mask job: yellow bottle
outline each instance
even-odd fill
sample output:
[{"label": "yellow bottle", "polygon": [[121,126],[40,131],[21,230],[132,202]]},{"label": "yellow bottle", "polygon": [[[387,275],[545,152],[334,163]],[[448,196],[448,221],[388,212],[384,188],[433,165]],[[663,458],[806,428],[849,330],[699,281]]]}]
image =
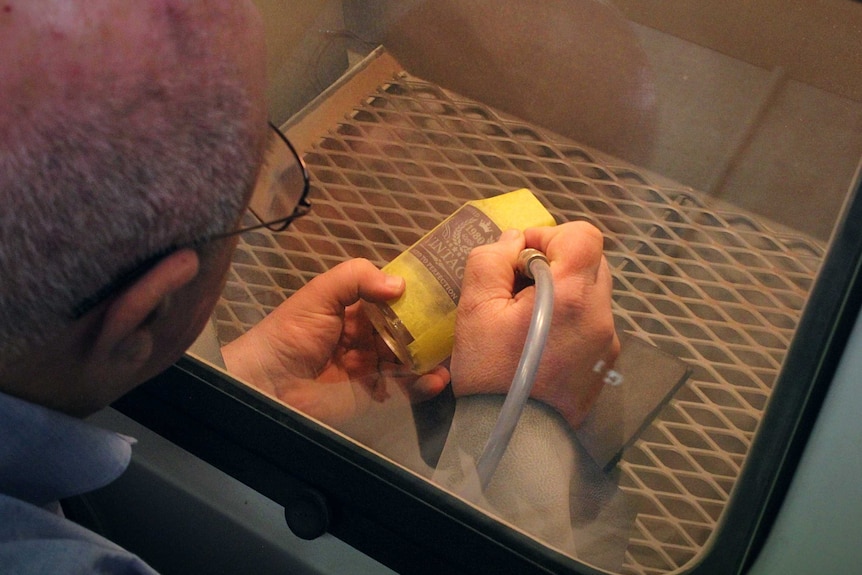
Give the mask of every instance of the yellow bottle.
[{"label": "yellow bottle", "polygon": [[407,285],[401,297],[382,304],[365,304],[364,309],[371,322],[400,361],[416,373],[426,373],[450,356],[453,347],[456,310],[461,291],[461,282],[468,254],[474,247],[495,242],[504,230],[556,225],[554,218],[528,189],[521,189],[491,198],[468,202],[382,269],[389,274],[403,277]]}]

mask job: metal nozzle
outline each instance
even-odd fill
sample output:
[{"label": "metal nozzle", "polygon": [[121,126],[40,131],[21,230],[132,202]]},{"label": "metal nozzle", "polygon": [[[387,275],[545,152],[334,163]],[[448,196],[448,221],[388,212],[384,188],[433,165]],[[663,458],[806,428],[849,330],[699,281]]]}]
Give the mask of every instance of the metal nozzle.
[{"label": "metal nozzle", "polygon": [[531,248],[527,248],[520,252],[517,263],[519,272],[529,279],[534,279],[534,275],[530,269],[530,265],[534,260],[539,259],[547,263],[549,263],[546,255],[541,251]]}]

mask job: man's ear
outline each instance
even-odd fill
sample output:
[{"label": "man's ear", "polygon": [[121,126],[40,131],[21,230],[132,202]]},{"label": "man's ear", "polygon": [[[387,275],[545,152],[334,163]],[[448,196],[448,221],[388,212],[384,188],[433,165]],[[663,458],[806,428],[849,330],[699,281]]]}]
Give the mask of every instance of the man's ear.
[{"label": "man's ear", "polygon": [[171,296],[194,279],[199,272],[199,260],[195,250],[182,249],[167,256],[119,294],[108,306],[94,339],[93,358],[99,362],[122,363],[133,370],[148,360],[153,348],[153,336],[150,326],[170,300]]}]

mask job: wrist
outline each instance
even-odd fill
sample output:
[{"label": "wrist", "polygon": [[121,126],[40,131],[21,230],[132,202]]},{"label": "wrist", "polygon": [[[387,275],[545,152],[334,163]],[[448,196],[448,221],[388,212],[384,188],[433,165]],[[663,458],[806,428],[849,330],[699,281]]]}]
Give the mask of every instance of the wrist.
[{"label": "wrist", "polygon": [[263,392],[274,396],[275,388],[266,376],[266,370],[262,363],[254,345],[250,340],[253,337],[249,334],[245,334],[222,347],[221,351],[226,370],[233,376],[246,382]]}]

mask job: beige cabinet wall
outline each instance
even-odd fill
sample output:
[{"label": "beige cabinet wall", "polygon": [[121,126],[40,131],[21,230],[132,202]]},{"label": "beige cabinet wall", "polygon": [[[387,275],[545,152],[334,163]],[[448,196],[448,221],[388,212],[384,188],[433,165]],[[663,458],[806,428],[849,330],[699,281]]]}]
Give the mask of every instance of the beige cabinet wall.
[{"label": "beige cabinet wall", "polygon": [[343,29],[342,0],[254,0],[264,17],[268,53],[269,99],[270,118],[279,125],[336,79],[346,69],[347,61],[343,43],[338,40],[338,33]]},{"label": "beige cabinet wall", "polygon": [[862,18],[862,3],[851,0],[670,0],[659,2],[640,0],[614,0],[614,4],[632,21],[766,69],[782,67],[792,79],[862,103]]},{"label": "beige cabinet wall", "polygon": [[[647,59],[655,87],[657,114],[649,155],[620,156],[651,170],[820,239],[828,239],[862,156],[862,57],[862,3],[847,0],[613,0],[616,6],[630,22]],[[344,6],[352,8],[351,31],[366,39],[383,41],[390,23],[406,19],[415,6],[465,7],[471,4],[449,4],[445,2],[366,0],[346,3],[341,0],[255,0],[264,15],[269,52],[270,116],[280,124],[339,77],[347,67]],[[526,83],[505,85],[506,90],[548,95],[565,92],[558,87],[548,88],[549,77],[563,83],[592,72],[590,67],[565,75],[559,62],[583,63],[582,53],[565,54],[564,44],[551,38],[538,41],[557,55],[547,63],[555,73],[544,71]],[[442,41],[434,34],[427,40],[427,21],[421,19],[414,31],[418,54],[434,61],[432,48]],[[464,52],[454,71],[466,74],[476,53]],[[546,125],[565,126],[572,115],[563,114]],[[624,77],[622,69],[604,70],[602,77]],[[612,41],[601,35],[590,41],[606,46]],[[585,133],[577,132],[575,139],[589,143]],[[600,146],[614,154],[613,146]],[[492,105],[478,94],[469,94]],[[481,21],[487,29],[494,22]]]},{"label": "beige cabinet wall", "polygon": [[854,178],[862,155],[862,19],[862,4],[848,0],[671,0],[659,3],[640,0],[616,0],[616,4],[634,24],[654,71],[660,114],[659,127],[650,169],[822,240],[828,239]]}]

